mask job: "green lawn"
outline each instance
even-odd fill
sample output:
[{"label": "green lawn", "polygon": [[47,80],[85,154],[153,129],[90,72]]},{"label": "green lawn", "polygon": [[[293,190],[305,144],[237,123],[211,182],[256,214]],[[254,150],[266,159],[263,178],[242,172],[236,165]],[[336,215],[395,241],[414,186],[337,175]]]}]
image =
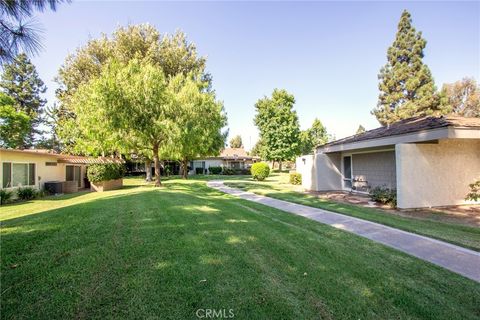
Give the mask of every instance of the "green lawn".
[{"label": "green lawn", "polygon": [[197,308],[232,309],[237,319],[477,319],[480,315],[480,284],[443,269],[352,234],[287,213],[220,193],[205,186],[205,181],[168,180],[163,188],[143,187],[141,180],[129,179],[125,189],[102,193],[88,193],[49,198],[0,208],[1,234],[1,318],[6,319],[71,319],[116,319],[131,318],[194,319]]},{"label": "green lawn", "polygon": [[433,213],[429,218],[416,218],[404,217],[386,213],[377,209],[341,203],[319,198],[319,197],[299,192],[301,188],[288,184],[288,174],[274,174],[262,182],[254,181],[248,177],[237,178],[226,182],[226,185],[263,195],[308,206],[324,209],[367,220],[438,239],[471,249],[476,251],[480,251],[480,228],[451,222],[437,221],[442,218],[442,213]]}]

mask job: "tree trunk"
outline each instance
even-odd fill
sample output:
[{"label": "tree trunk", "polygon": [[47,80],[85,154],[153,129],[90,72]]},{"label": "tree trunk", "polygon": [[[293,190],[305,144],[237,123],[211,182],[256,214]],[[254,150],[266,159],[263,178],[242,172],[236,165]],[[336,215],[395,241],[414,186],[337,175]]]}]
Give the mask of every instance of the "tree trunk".
[{"label": "tree trunk", "polygon": [[151,160],[149,159],[147,159],[145,162],[146,177],[146,181],[149,182],[153,181],[152,180],[151,162]]},{"label": "tree trunk", "polygon": [[156,187],[160,187],[161,186],[160,167],[160,162],[158,152],[159,154],[159,147],[158,143],[155,143],[153,147],[154,158],[155,176],[155,185]]},{"label": "tree trunk", "polygon": [[188,160],[184,159],[183,161],[182,159],[182,177],[183,179],[187,179],[188,177]]},{"label": "tree trunk", "polygon": [[282,160],[279,160],[279,172],[283,171],[282,170]]},{"label": "tree trunk", "polygon": [[275,160],[272,160],[272,171],[275,170]]}]

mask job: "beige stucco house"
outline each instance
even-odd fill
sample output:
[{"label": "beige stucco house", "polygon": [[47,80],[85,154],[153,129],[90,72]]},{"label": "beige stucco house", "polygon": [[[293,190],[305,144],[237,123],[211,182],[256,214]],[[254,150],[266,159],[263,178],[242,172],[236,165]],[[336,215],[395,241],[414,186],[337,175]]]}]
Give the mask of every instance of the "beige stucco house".
[{"label": "beige stucco house", "polygon": [[86,168],[89,164],[96,163],[100,163],[117,162],[117,159],[107,158],[96,158],[68,155],[55,153],[47,150],[33,149],[20,150],[14,149],[0,149],[0,176],[1,188],[14,189],[24,186],[31,186],[42,190],[46,182],[65,182],[64,188],[66,192],[73,192],[79,189],[85,188],[88,183],[86,179]]},{"label": "beige stucco house", "polygon": [[480,118],[446,117],[423,117],[406,119],[393,124],[319,146],[314,155],[308,155],[297,158],[296,163],[298,172],[302,173],[302,184],[305,189],[318,191],[341,190],[360,192],[367,192],[374,186],[385,186],[397,190],[397,204],[399,208],[414,208],[457,205],[472,203],[465,200],[469,184],[480,178]]},{"label": "beige stucco house", "polygon": [[234,169],[247,169],[254,163],[260,161],[260,158],[255,156],[251,156],[242,148],[226,148],[221,151],[219,156],[208,157],[201,159],[196,159],[190,162],[190,169],[189,174],[194,174],[197,172],[197,168],[202,169],[206,173],[208,173],[208,167],[218,167]]}]

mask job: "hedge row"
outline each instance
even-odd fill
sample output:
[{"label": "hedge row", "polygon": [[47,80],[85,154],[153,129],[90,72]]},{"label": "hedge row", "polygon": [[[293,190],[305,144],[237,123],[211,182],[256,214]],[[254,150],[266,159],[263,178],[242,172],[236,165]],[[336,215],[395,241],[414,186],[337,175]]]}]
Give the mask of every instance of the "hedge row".
[{"label": "hedge row", "polygon": [[95,183],[96,182],[112,180],[119,179],[125,176],[125,167],[123,164],[113,163],[108,163],[106,164],[93,164],[88,166],[87,170],[87,174],[88,180]]}]

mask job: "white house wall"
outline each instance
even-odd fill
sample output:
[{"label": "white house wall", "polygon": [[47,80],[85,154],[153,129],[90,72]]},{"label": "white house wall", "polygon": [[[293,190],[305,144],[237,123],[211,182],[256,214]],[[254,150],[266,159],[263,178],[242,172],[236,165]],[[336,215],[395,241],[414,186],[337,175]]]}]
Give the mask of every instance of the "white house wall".
[{"label": "white house wall", "polygon": [[296,172],[300,173],[302,177],[302,187],[306,190],[316,190],[316,173],[314,169],[314,155],[305,155],[300,157],[296,158]]},{"label": "white house wall", "polygon": [[451,139],[447,140],[440,140],[438,144],[396,144],[397,182],[397,198],[399,208],[414,208],[466,204],[465,197],[469,190],[468,185],[480,177],[480,139]]},{"label": "white house wall", "polygon": [[[55,166],[46,166],[46,162],[57,162],[57,157],[53,156],[33,154],[29,154],[25,152],[16,152],[0,151],[0,184],[3,184],[3,162],[22,163],[34,163],[36,168],[35,179],[35,187],[42,189],[45,182],[52,181],[66,181],[66,165],[70,164],[59,163]],[[84,184],[83,177],[85,177],[86,171],[85,165],[81,165],[81,185],[83,188]]]},{"label": "white house wall", "polygon": [[[342,190],[341,157],[340,153],[332,153],[328,154],[320,153],[316,153],[310,160],[307,156],[305,165],[300,164],[302,173],[302,184],[305,189],[315,191]],[[306,175],[305,184],[303,182],[303,176]],[[297,161],[302,158],[300,156]]]}]

